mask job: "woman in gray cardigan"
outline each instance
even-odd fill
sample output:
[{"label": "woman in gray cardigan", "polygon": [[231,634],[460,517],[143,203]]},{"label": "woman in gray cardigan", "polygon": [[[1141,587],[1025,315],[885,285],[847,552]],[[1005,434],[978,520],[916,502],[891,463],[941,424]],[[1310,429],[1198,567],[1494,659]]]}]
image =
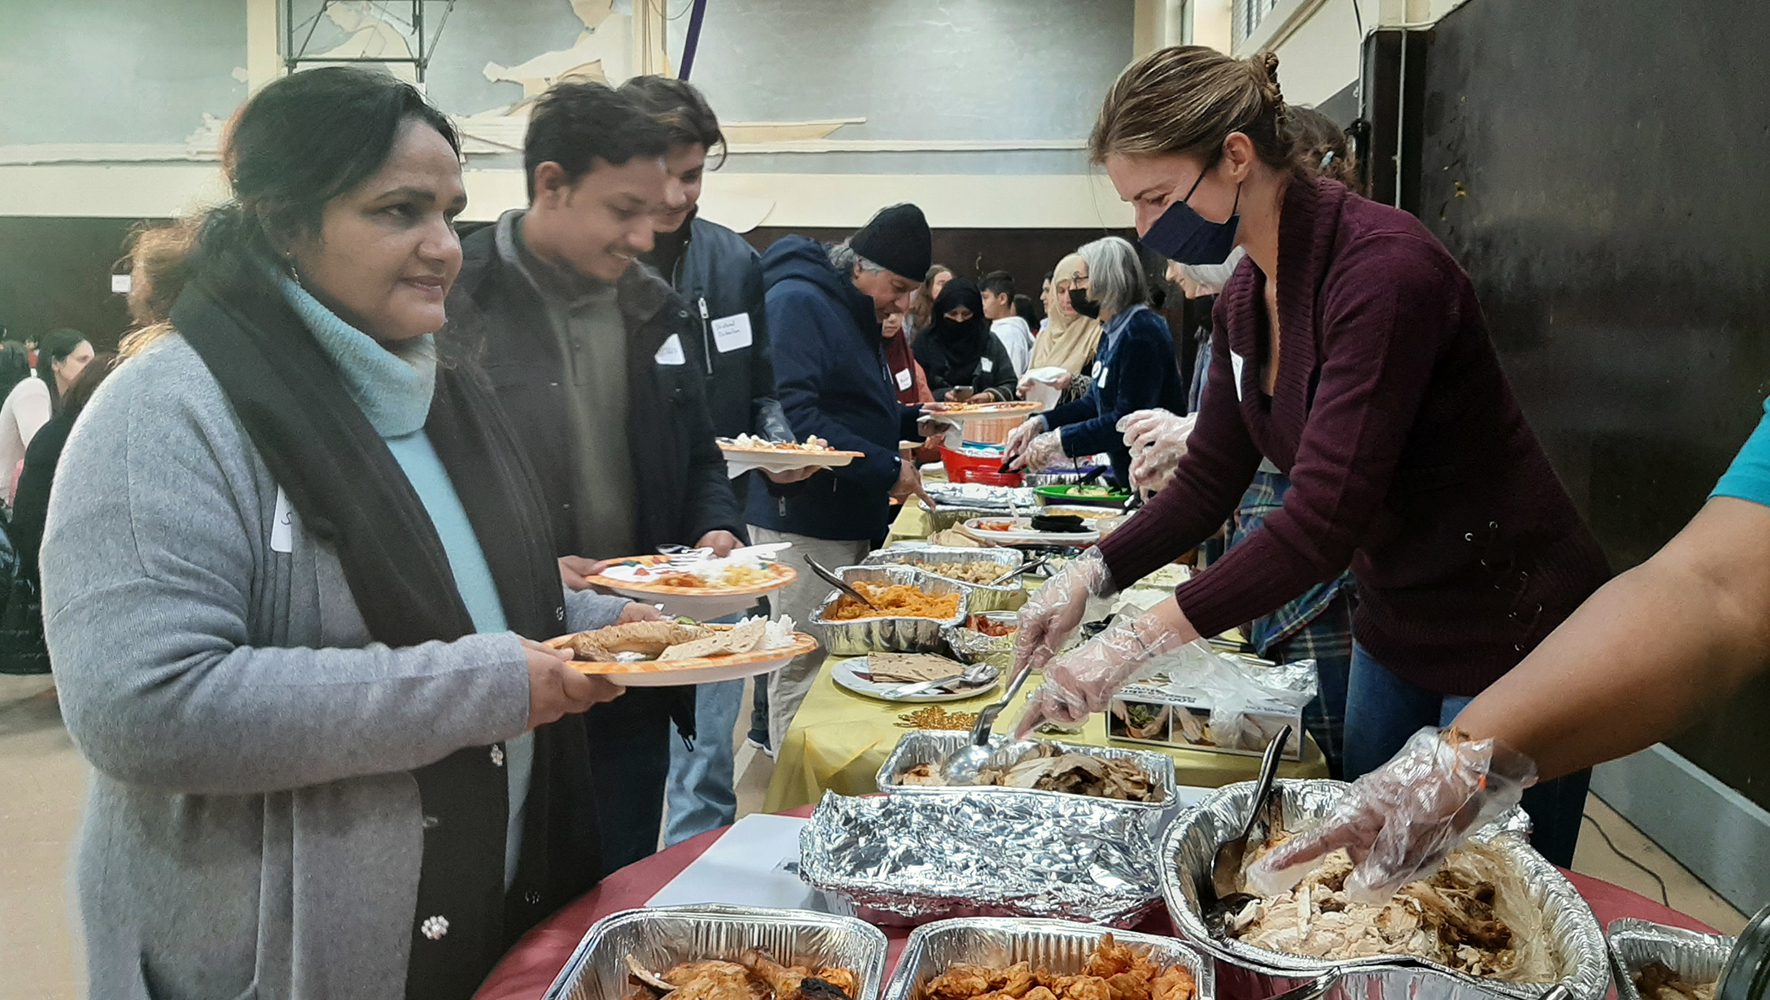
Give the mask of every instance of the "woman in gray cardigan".
[{"label": "woman in gray cardigan", "polygon": [[464,201],[454,129],[410,87],[354,68],[323,68],[276,81],[251,100],[232,126],[223,158],[235,199],[167,237],[190,244],[169,329],[119,369],[72,432],[54,488],[43,551],[45,626],[70,734],[95,768],[77,867],[94,997],[466,998],[517,935],[600,877],[580,712],[619,690],[578,673],[533,639],[657,613],[616,599],[562,592],[532,478],[510,429],[469,368],[438,361],[433,338],[461,253],[451,223]]}]

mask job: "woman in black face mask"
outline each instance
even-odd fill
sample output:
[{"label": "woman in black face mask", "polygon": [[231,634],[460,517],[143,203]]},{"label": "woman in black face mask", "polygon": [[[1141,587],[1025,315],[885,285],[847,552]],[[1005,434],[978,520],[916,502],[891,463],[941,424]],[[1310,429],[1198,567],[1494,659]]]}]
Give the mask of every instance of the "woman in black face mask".
[{"label": "woman in black face mask", "polygon": [[991,331],[990,324],[983,314],[981,294],[977,286],[967,278],[949,281],[934,302],[932,329],[916,340],[914,347],[917,360],[925,370],[930,389],[937,400],[956,401],[955,388],[970,387],[974,393],[969,400],[976,402],[1013,400],[1017,379],[1013,365],[1002,343]]},{"label": "woman in black face mask", "polygon": [[1163,317],[1147,306],[1147,286],[1135,248],[1119,237],[1107,237],[1085,245],[1078,251],[1083,265],[1074,276],[1068,293],[1071,305],[1080,316],[1098,319],[1104,329],[1091,373],[1093,386],[1086,396],[1023,422],[1008,438],[1006,448],[1011,466],[1036,471],[1067,459],[1106,452],[1111,458],[1114,479],[1121,485],[1128,485],[1130,456],[1117,425],[1122,417],[1139,409],[1158,408],[1185,413],[1186,389],[1175,362],[1171,334]]}]

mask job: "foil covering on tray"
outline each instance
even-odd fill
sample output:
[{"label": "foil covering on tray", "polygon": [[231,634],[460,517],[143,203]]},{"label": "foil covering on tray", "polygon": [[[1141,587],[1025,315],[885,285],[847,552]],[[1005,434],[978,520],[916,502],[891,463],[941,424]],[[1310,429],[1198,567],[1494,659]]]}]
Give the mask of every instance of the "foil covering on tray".
[{"label": "foil covering on tray", "polygon": [[833,571],[846,583],[864,582],[877,585],[911,585],[931,595],[958,594],[959,598],[956,614],[950,618],[879,617],[854,620],[838,620],[828,617],[843,595],[833,589],[814,612],[809,623],[822,634],[826,651],[833,656],[862,656],[874,651],[915,653],[934,652],[940,648],[943,628],[961,626],[969,617],[969,595],[965,585],[929,575],[913,568],[901,566],[849,566]]},{"label": "foil covering on tray", "polygon": [[847,900],[868,922],[907,926],[945,917],[983,915],[1053,917],[1130,927],[1159,903],[1160,890],[1152,836],[1139,816],[1086,797],[1063,795],[997,795],[944,792],[932,794],[853,798],[827,793],[801,835],[800,876],[811,886]]},{"label": "foil covering on tray", "polygon": [[959,548],[912,544],[895,546],[869,554],[862,562],[862,566],[903,565],[918,569],[933,577],[958,583],[969,590],[969,610],[971,614],[1016,610],[1026,602],[1028,594],[1019,578],[999,587],[972,583],[941,575],[941,566],[946,565],[991,564],[1000,567],[997,577],[1020,567],[1024,558],[1019,550],[1004,548]]},{"label": "foil covering on tray", "polygon": [[1718,983],[1735,943],[1735,938],[1686,930],[1637,919],[1621,919],[1610,923],[1608,930],[1609,945],[1616,964],[1616,984],[1619,1000],[1643,1000],[1635,985],[1634,975],[1653,962],[1661,963],[1691,985]]},{"label": "foil covering on tray", "polygon": [[[919,764],[941,762],[971,742],[969,732],[918,730],[906,733],[876,775],[876,788],[889,794],[952,794],[964,791],[993,795],[1081,798],[1127,813],[1143,821],[1153,841],[1159,838],[1177,803],[1174,761],[1164,754],[1116,747],[1102,747],[1047,741],[1064,752],[1133,763],[1162,793],[1156,802],[1124,801],[1057,791],[996,786],[955,786],[901,785],[894,782],[896,776]],[[991,746],[1000,747],[1013,743],[1015,749],[1006,762],[1016,761],[1031,746],[998,734],[991,736]]]},{"label": "foil covering on tray", "polygon": [[[1246,818],[1253,783],[1245,782],[1220,788],[1173,823],[1159,848],[1163,891],[1177,933],[1219,960],[1219,979],[1236,972],[1234,990],[1269,996],[1333,970],[1376,968],[1394,961],[1381,958],[1333,961],[1279,954],[1235,940],[1216,937],[1206,928],[1200,890],[1209,891],[1211,868],[1218,846],[1238,834]],[[1568,974],[1560,981],[1572,991],[1573,1000],[1604,1000],[1611,979],[1604,936],[1589,906],[1562,873],[1524,842],[1529,820],[1515,808],[1475,835],[1478,840],[1489,842],[1517,865],[1533,902],[1546,914],[1544,926]],[[1472,977],[1426,961],[1418,969],[1395,969],[1365,978],[1382,992],[1369,994],[1371,999],[1420,996],[1442,998],[1497,996],[1537,1000],[1555,984],[1524,984]],[[1275,793],[1280,799],[1286,830],[1302,830],[1327,813],[1350,786],[1327,779],[1279,780]]]},{"label": "foil covering on tray", "polygon": [[[925,983],[957,964],[975,964],[1002,968],[1024,960],[1063,976],[1079,973],[1108,928],[1053,920],[980,917],[944,920],[919,927],[908,940],[884,1000],[917,1000]],[[1211,964],[1187,945],[1170,938],[1125,931],[1110,931],[1117,942],[1146,951],[1158,967],[1181,966],[1192,972],[1197,988],[1195,1000],[1215,1000]]]},{"label": "foil covering on tray", "polygon": [[887,940],[881,931],[852,918],[808,911],[713,905],[634,909],[613,914],[596,923],[585,935],[546,994],[544,1000],[620,1000],[628,994],[626,956],[632,954],[643,967],[659,973],[676,963],[699,960],[735,960],[748,949],[757,948],[783,964],[844,967],[856,973],[860,990],[853,1000],[877,1000],[884,986]]}]

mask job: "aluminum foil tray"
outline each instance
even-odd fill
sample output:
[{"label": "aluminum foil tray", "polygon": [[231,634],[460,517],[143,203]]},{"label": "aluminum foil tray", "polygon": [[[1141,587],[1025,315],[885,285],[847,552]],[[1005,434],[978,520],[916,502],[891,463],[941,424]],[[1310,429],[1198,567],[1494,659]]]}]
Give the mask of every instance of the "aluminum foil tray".
[{"label": "aluminum foil tray", "polygon": [[546,1000],[621,1000],[628,992],[625,958],[630,953],[646,968],[659,972],[676,962],[707,959],[735,959],[749,948],[760,949],[782,963],[837,966],[854,970],[861,984],[855,1000],[877,1000],[884,986],[887,940],[878,929],[851,918],[807,911],[723,906],[685,906],[626,910],[609,916],[591,927],[545,995]]},{"label": "aluminum foil tray", "polygon": [[1080,796],[983,795],[948,793],[852,798],[827,793],[801,835],[800,876],[813,887],[847,900],[868,923],[908,926],[953,916],[1016,916],[1051,917],[1130,927],[1159,904],[1160,892],[1152,838],[1140,818]]},{"label": "aluminum foil tray", "polygon": [[1734,938],[1691,931],[1636,919],[1622,919],[1610,923],[1608,930],[1609,945],[1616,964],[1616,984],[1619,1000],[1643,1000],[1634,983],[1634,975],[1652,962],[1660,962],[1692,984],[1718,983],[1735,943]]},{"label": "aluminum foil tray", "polygon": [[[1053,920],[986,918],[963,918],[937,922],[918,928],[909,938],[884,1000],[918,1000],[924,984],[957,964],[978,964],[1001,968],[1023,960],[1066,976],[1080,971],[1107,928]],[[1174,939],[1124,931],[1111,931],[1117,942],[1145,950],[1158,966],[1182,966],[1191,972],[1197,985],[1195,1000],[1215,1000],[1214,983],[1210,963],[1192,949]]]},{"label": "aluminum foil tray", "polygon": [[[1161,801],[1152,803],[1124,801],[1076,795],[1064,792],[991,786],[905,786],[894,783],[895,776],[919,764],[940,762],[970,742],[971,733],[922,730],[905,733],[876,776],[876,785],[882,793],[908,795],[950,794],[962,791],[992,795],[1055,797],[1063,799],[1083,798],[1126,813],[1143,821],[1152,839],[1158,839],[1172,815],[1177,812],[1176,778],[1173,760],[1164,754],[1114,747],[1098,747],[1050,741],[1062,750],[1099,758],[1131,761],[1163,791]],[[1012,741],[1005,734],[991,736],[991,745],[999,747]]]},{"label": "aluminum foil tray", "polygon": [[1001,548],[970,549],[920,545],[902,545],[871,553],[862,562],[862,566],[903,565],[918,569],[932,576],[958,583],[967,588],[970,596],[968,609],[972,614],[1016,610],[1026,603],[1028,595],[1019,578],[997,587],[969,583],[941,575],[942,566],[986,563],[1001,566],[998,575],[1010,572],[1023,564],[1020,550]]},{"label": "aluminum foil tray", "polygon": [[[1385,959],[1332,962],[1278,954],[1237,941],[1216,939],[1204,926],[1199,889],[1209,884],[1211,864],[1218,846],[1240,832],[1252,792],[1251,781],[1219,788],[1170,827],[1160,848],[1163,890],[1177,933],[1217,959],[1220,989],[1257,996],[1272,995],[1331,971],[1384,966]],[[1604,936],[1593,913],[1568,880],[1523,840],[1529,821],[1515,808],[1475,835],[1509,856],[1523,873],[1534,902],[1543,908],[1556,947],[1572,971],[1563,981],[1575,1000],[1603,1000],[1611,984]],[[1375,986],[1391,981],[1414,988],[1430,979],[1432,996],[1503,997],[1538,1000],[1553,984],[1518,984],[1472,977],[1426,962],[1423,969],[1394,970],[1370,980]],[[1296,830],[1325,815],[1350,786],[1340,781],[1317,780],[1281,780],[1277,785],[1287,826]],[[1439,978],[1421,977],[1429,969]]]},{"label": "aluminum foil tray", "polygon": [[942,628],[961,626],[970,614],[969,596],[966,586],[902,566],[850,566],[834,570],[848,584],[858,581],[876,584],[908,584],[931,594],[957,594],[960,598],[955,617],[942,620],[919,618],[871,618],[852,621],[834,621],[827,616],[840,598],[840,592],[832,590],[814,612],[809,622],[822,633],[827,653],[836,656],[861,656],[871,652],[933,652],[940,649]]}]

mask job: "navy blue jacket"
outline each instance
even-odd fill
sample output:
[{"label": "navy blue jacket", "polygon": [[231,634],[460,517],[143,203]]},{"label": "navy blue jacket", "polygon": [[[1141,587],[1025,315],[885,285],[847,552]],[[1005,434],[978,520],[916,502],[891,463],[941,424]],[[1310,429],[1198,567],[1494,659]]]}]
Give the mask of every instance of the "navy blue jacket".
[{"label": "navy blue jacket", "polygon": [[768,529],[828,540],[876,540],[884,535],[890,520],[889,492],[900,474],[899,441],[917,438],[918,409],[898,403],[873,303],[830,264],[825,246],[808,238],[789,235],[772,245],[762,258],[767,324],[773,342],[776,394],[793,429],[801,439],[816,434],[838,449],[865,453],[849,466],[820,474],[796,487],[751,492],[748,501],[748,522]]},{"label": "navy blue jacket", "polygon": [[1089,394],[1046,413],[1047,428],[1060,429],[1065,453],[1075,458],[1105,452],[1110,455],[1113,476],[1122,487],[1129,484],[1130,454],[1116,425],[1123,416],[1140,409],[1163,408],[1177,414],[1187,413],[1187,393],[1176,363],[1171,335],[1165,320],[1157,312],[1141,306],[1115,317],[1103,335],[1101,348],[1092,373],[1095,382]]}]

